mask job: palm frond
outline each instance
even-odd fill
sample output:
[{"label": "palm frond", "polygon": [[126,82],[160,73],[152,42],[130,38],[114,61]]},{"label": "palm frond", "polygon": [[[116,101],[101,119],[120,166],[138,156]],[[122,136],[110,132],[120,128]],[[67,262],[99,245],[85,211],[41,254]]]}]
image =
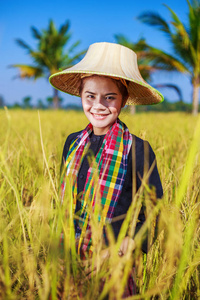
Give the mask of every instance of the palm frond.
[{"label": "palm frond", "polygon": [[82,51],[78,53],[72,57],[68,57],[70,56],[67,54],[63,57],[65,61],[65,67],[70,67],[74,65],[74,64],[78,62],[85,53],[87,51],[83,50],[85,51]]},{"label": "palm frond", "polygon": [[161,50],[156,48],[150,47],[150,50],[145,53],[145,57],[149,59],[150,62],[151,60],[151,65],[155,67],[156,68],[162,69],[170,71],[178,71],[184,73],[190,73],[190,70],[186,67],[184,63],[183,63],[177,58]]},{"label": "palm frond", "polygon": [[137,18],[138,19],[144,23],[148,25],[154,26],[158,28],[160,30],[166,33],[170,34],[170,28],[168,24],[158,13],[151,12],[148,12],[140,14]]},{"label": "palm frond", "polygon": [[31,28],[32,34],[33,37],[39,40],[40,40],[42,36],[38,29],[32,26]]},{"label": "palm frond", "polygon": [[197,50],[197,54],[198,53],[200,52],[200,1],[197,7],[197,4],[195,0],[196,5],[195,3],[192,7],[188,0],[189,11],[188,15],[189,23],[189,30],[191,42]]},{"label": "palm frond", "polygon": [[177,15],[169,6],[165,5],[168,10],[170,11],[172,19],[171,23],[175,29],[177,35],[182,39],[183,45],[187,48],[189,47],[190,43],[190,38],[188,33],[184,25],[181,21]]},{"label": "palm frond", "polygon": [[75,48],[79,46],[81,42],[79,41],[81,40],[78,40],[70,46],[68,50],[69,53],[73,52],[75,49]]},{"label": "palm frond", "polygon": [[124,46],[129,48],[133,50],[134,46],[134,44],[127,39],[124,35],[120,34],[116,34],[115,36],[114,34],[114,37],[117,43]]},{"label": "palm frond", "polygon": [[17,44],[21,47],[27,49],[30,53],[32,51],[31,47],[27,44],[21,39],[17,39],[15,40]]},{"label": "palm frond", "polygon": [[59,33],[63,36],[69,31],[70,25],[70,23],[67,19],[66,23],[61,26],[59,30]]},{"label": "palm frond", "polygon": [[174,21],[175,25],[176,24],[182,23],[181,22],[178,16],[168,5],[164,4],[165,7],[171,12],[171,16]]},{"label": "palm frond", "polygon": [[188,6],[190,6],[194,8],[195,9],[200,7],[200,0],[194,0],[190,1],[192,2],[192,5],[191,5],[189,0],[187,0]]},{"label": "palm frond", "polygon": [[47,30],[48,34],[50,35],[54,35],[55,34],[56,35],[57,34],[57,30],[53,21],[54,20],[50,20],[49,22],[49,26]]},{"label": "palm frond", "polygon": [[117,34],[119,35],[114,35],[116,42],[121,45],[125,46],[131,49],[136,52],[137,52],[137,54],[144,50],[148,49],[148,46],[145,39],[143,38],[139,39],[139,41],[135,43],[130,42],[128,39],[128,38],[121,34]]},{"label": "palm frond", "polygon": [[159,89],[162,88],[167,88],[174,89],[177,93],[179,96],[179,100],[180,102],[183,98],[183,95],[181,90],[177,85],[173,84],[169,83],[171,84],[167,84],[168,83],[164,84],[158,84],[154,85],[154,87]]},{"label": "palm frond", "polygon": [[29,65],[18,64],[15,64],[10,66],[11,67],[18,68],[20,72],[18,77],[23,78],[29,78],[29,79],[31,78],[36,79],[43,76],[43,70],[41,68]]}]

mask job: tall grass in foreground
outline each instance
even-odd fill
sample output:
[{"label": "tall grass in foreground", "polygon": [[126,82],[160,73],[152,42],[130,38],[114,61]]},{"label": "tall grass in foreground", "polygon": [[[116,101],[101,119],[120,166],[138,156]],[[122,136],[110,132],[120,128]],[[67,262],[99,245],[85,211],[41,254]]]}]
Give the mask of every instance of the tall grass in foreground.
[{"label": "tall grass in foreground", "polygon": [[[61,206],[58,193],[59,187],[60,167],[62,148],[68,133],[81,130],[88,122],[82,113],[58,111],[40,111],[40,124],[37,112],[31,111],[0,111],[0,247],[0,299],[57,299],[57,293],[62,294],[63,299],[103,299],[107,295],[112,299],[120,299],[129,274],[134,264],[137,287],[137,294],[129,299],[198,299],[200,295],[200,201],[200,123],[198,119],[186,114],[143,114],[132,116],[126,113],[122,113],[121,118],[129,128],[130,132],[148,140],[156,153],[158,167],[164,190],[164,196],[162,200],[156,200],[152,191],[146,190],[145,184],[135,197],[128,213],[118,241],[114,240],[112,232],[108,226],[107,233],[110,243],[110,257],[101,265],[100,253],[103,248],[101,224],[97,221],[98,217],[98,209],[91,222],[95,252],[91,260],[92,267],[98,271],[91,273],[91,278],[87,276],[87,263],[80,260],[75,251],[75,246],[72,213],[69,209],[72,199],[68,192]],[[137,247],[133,255],[130,250],[125,256],[119,258],[118,253],[120,242],[127,231],[131,234],[135,227],[137,214],[142,202],[146,205],[147,220],[141,231],[135,237]],[[148,255],[144,255],[141,250],[141,243],[147,228],[150,235]],[[155,219],[159,212],[158,236],[154,240],[154,231]],[[99,288],[102,284],[102,278],[105,282],[103,290],[99,293]],[[64,236],[64,245],[60,243],[61,232]]]}]

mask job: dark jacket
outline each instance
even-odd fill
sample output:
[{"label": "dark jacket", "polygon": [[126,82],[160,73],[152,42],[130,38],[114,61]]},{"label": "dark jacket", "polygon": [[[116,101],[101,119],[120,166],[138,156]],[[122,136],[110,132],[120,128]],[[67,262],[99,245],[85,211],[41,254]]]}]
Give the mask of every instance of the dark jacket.
[{"label": "dark jacket", "polygon": [[[136,182],[136,192],[141,185],[141,178],[143,178],[144,166],[146,161],[149,169],[155,160],[155,155],[151,147],[148,142],[142,140],[134,135],[133,135],[133,141],[132,150],[135,149],[135,151],[130,151],[128,158],[128,166],[126,175],[123,187],[116,206],[114,212],[113,218],[126,214],[132,200],[132,191],[133,173],[132,169],[133,165],[133,158],[135,155],[135,168],[136,172],[134,177]],[[161,198],[163,194],[162,187],[156,163],[149,178],[149,185],[154,186],[156,190],[157,198]],[[87,158],[85,157],[79,170],[77,183],[78,193],[83,191],[86,179],[87,173],[89,167]],[[96,155],[102,144],[104,136],[95,136],[93,133],[90,138],[91,143],[90,148],[93,152],[95,156]],[[67,139],[64,146],[62,158],[62,166],[66,159],[66,158],[70,145],[76,138],[82,131],[70,134]],[[139,214],[138,221],[139,221],[136,226],[136,233],[138,232],[145,220],[144,208],[143,205]],[[111,223],[115,237],[117,238],[123,221],[123,219]],[[147,250],[147,238],[143,242],[142,249],[146,254]],[[78,200],[76,210],[77,212],[80,208],[80,203]],[[148,157],[145,158],[146,149],[147,149]]]}]

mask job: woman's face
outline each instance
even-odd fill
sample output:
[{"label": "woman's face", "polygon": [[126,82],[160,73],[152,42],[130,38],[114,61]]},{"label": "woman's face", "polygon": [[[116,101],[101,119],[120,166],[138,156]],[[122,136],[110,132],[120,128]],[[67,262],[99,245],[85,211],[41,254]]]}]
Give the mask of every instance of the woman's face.
[{"label": "woman's face", "polygon": [[93,130],[95,135],[101,135],[106,134],[109,129],[113,124],[116,120],[119,114],[121,109],[124,105],[122,105],[122,95],[119,90],[119,89],[112,79],[107,77],[99,76],[93,76],[84,78],[83,87],[81,94],[82,103],[84,112],[86,116],[93,126]]}]

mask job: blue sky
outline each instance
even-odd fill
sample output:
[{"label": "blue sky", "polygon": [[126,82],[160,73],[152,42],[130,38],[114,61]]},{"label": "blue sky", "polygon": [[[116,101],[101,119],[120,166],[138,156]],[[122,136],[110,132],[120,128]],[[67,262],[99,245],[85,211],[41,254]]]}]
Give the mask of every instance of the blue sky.
[{"label": "blue sky", "polygon": [[[36,81],[28,80],[13,79],[18,73],[17,69],[8,68],[9,65],[18,63],[27,64],[33,63],[25,51],[15,43],[15,38],[21,38],[34,48],[35,42],[31,35],[30,27],[33,26],[39,29],[45,29],[50,19],[54,21],[57,27],[61,25],[68,19],[71,25],[72,38],[70,42],[72,43],[77,40],[81,40],[79,50],[88,48],[91,43],[104,41],[109,42],[115,42],[114,34],[124,34],[131,42],[137,42],[139,38],[144,37],[151,45],[164,49],[170,53],[171,51],[170,46],[162,33],[138,21],[136,17],[144,11],[155,11],[162,15],[165,19],[169,20],[170,16],[169,12],[163,4],[164,3],[173,9],[183,21],[187,21],[187,12],[188,8],[186,0],[155,0],[151,1],[147,0],[140,1],[136,0],[120,1],[107,0],[95,1],[71,1],[65,0],[55,1],[37,0],[33,1],[15,0],[0,1],[1,6],[0,13],[0,92],[7,104],[12,104],[15,102],[21,103],[23,97],[28,96],[32,96],[32,103],[36,104],[39,99],[45,101],[46,97],[52,96],[52,88],[46,79],[40,79]],[[184,101],[190,102],[192,91],[190,81],[186,76],[175,73],[154,74],[152,84],[167,83],[176,83],[182,90]],[[177,93],[162,88],[161,92],[171,101],[178,100]],[[80,101],[79,98],[62,93],[64,104],[74,101],[77,105]]]}]

